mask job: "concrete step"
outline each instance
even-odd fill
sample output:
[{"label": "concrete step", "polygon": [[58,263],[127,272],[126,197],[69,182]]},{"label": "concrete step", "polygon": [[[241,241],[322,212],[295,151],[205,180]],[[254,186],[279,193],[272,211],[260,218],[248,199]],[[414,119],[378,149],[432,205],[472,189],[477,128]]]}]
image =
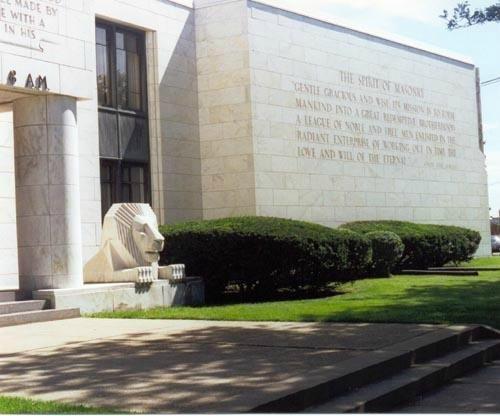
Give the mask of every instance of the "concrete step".
[{"label": "concrete step", "polygon": [[443,356],[463,347],[474,341],[489,338],[497,338],[497,334],[483,326],[475,325],[467,326],[450,326],[439,331],[434,331],[430,333],[407,340],[386,348],[387,350],[402,351],[412,351],[412,364],[422,363]]},{"label": "concrete step", "polygon": [[461,326],[459,327],[448,327],[438,331],[434,331],[391,346],[383,350],[378,350],[377,354],[369,353],[346,360],[336,364],[330,379],[320,384],[282,396],[249,410],[253,413],[284,412],[300,412],[329,401],[350,391],[393,376],[409,368],[413,365],[442,357],[465,346],[475,340],[499,336],[488,329],[480,326]]},{"label": "concrete step", "polygon": [[46,301],[40,300],[32,300],[30,301],[3,302],[0,302],[0,315],[27,312],[35,311],[39,311],[44,309],[46,305]]},{"label": "concrete step", "polygon": [[80,317],[80,310],[78,308],[74,309],[42,310],[34,311],[0,315],[0,327],[20,325],[38,322],[42,322],[75,318]]},{"label": "concrete step", "polygon": [[391,413],[406,414],[470,414],[474,413],[495,414],[500,414],[499,386],[500,374],[500,360],[489,363],[477,370],[470,372],[463,376],[456,378],[448,384],[438,389],[430,391],[418,397],[411,401],[391,409]]},{"label": "concrete step", "polygon": [[0,302],[11,302],[23,300],[27,300],[32,299],[31,296],[31,292],[27,292],[19,290],[0,290]]},{"label": "concrete step", "polygon": [[426,363],[413,366],[401,372],[394,376],[352,391],[347,394],[334,399],[322,405],[307,409],[307,412],[316,413],[386,412],[398,405],[412,400],[423,393],[441,386],[455,378],[480,367],[500,356],[500,340],[487,340],[473,343],[457,351]]}]

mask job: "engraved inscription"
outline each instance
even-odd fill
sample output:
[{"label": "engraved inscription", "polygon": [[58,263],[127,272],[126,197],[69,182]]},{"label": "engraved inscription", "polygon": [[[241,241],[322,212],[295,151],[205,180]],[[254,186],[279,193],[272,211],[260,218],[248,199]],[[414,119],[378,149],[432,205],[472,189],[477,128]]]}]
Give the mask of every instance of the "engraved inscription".
[{"label": "engraved inscription", "polygon": [[0,0],[0,41],[5,43],[37,50],[44,52],[45,43],[51,43],[46,37],[44,33],[59,33],[59,22],[60,8],[65,0],[42,0],[38,1],[22,0]]},{"label": "engraved inscription", "polygon": [[362,74],[357,74],[347,71],[339,71],[338,86],[310,83],[294,82],[293,88],[296,94],[295,105],[297,111],[296,122],[297,157],[312,159],[348,161],[398,166],[415,165],[456,169],[454,159],[458,157],[458,149],[455,136],[457,131],[455,112],[432,105],[426,101],[426,91],[422,87],[408,83],[396,82]]}]

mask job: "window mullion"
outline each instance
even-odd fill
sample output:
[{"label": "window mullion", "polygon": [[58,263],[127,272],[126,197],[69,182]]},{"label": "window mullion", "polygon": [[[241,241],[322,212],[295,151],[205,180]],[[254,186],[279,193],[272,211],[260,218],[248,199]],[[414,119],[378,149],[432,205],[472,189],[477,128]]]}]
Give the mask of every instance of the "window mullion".
[{"label": "window mullion", "polygon": [[[116,25],[112,25],[112,42],[113,70],[112,68],[113,76],[113,88],[114,100],[113,104],[117,125],[118,154],[119,159],[123,158],[122,157],[121,140],[120,115],[119,117],[118,94],[117,69],[117,42],[116,44],[117,29]],[[121,182],[121,173],[119,176],[119,182]]]},{"label": "window mullion", "polygon": [[141,93],[142,111],[148,114],[149,112],[149,104],[147,98],[147,91],[148,87],[147,82],[147,54],[146,33],[141,37],[140,50],[140,57],[141,63],[140,67],[141,73]]},{"label": "window mullion", "polygon": [[118,108],[117,87],[117,76],[116,72],[117,66],[116,59],[117,61],[116,52],[116,26],[112,25],[110,28],[112,33],[111,46],[111,52],[110,50],[111,57],[112,87],[113,101],[112,106],[116,109]]}]

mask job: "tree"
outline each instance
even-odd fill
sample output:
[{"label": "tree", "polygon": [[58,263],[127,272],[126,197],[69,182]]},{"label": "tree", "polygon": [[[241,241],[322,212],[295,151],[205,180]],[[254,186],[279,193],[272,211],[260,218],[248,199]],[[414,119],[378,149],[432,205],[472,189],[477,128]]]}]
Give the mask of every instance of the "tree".
[{"label": "tree", "polygon": [[467,27],[479,24],[483,24],[489,22],[500,22],[500,3],[494,4],[483,9],[477,9],[472,11],[469,2],[465,1],[457,4],[452,13],[451,13],[444,9],[442,17],[447,21],[448,30],[452,30]]}]

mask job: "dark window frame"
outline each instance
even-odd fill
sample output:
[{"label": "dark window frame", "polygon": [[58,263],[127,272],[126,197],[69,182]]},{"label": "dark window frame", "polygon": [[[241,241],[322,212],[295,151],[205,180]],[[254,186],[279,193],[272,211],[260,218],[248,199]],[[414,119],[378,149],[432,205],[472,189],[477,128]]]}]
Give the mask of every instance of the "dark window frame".
[{"label": "dark window frame", "polygon": [[[106,156],[100,157],[101,175],[101,189],[104,184],[111,185],[112,201],[118,202],[123,201],[122,186],[126,184],[122,177],[124,168],[139,167],[144,168],[144,197],[142,202],[151,204],[152,200],[151,181],[150,138],[148,108],[147,81],[146,37],[144,32],[107,21],[96,19],[96,28],[101,27],[105,29],[107,34],[107,57],[110,77],[109,81],[111,93],[111,105],[102,105],[98,100],[98,111],[116,116],[118,157],[112,157]],[[116,36],[117,32],[129,33],[139,38],[137,43],[140,69],[141,109],[122,108],[118,103],[117,62],[117,53]],[[130,158],[123,158],[122,145],[122,136],[120,116],[138,118],[145,121],[146,128],[145,139],[146,137],[147,160]],[[109,167],[111,171],[111,183],[102,179],[102,167]],[[102,209],[103,218],[105,208],[103,200]]]},{"label": "dark window frame", "polygon": [[[108,77],[106,85],[109,91],[106,91],[106,95],[111,103],[111,106],[113,106],[114,100],[113,93],[113,89],[112,85],[114,84],[113,79],[113,74],[111,70],[112,65],[111,62],[112,57],[110,52],[111,42],[110,32],[107,31],[108,27],[103,24],[96,23],[96,28],[103,28],[107,36],[106,39],[106,44],[103,44],[98,41],[97,34],[96,30],[96,61],[100,60],[99,59],[99,52],[98,47],[102,47],[106,49],[106,54],[107,72],[106,76]],[[102,106],[100,102],[100,97],[99,93],[98,94],[98,106]],[[99,92],[99,82],[98,84],[98,92]]]},{"label": "dark window frame", "polygon": [[[117,179],[119,171],[119,161],[117,160],[101,158],[100,161],[100,169],[101,199],[101,207],[102,217],[104,217],[106,209],[109,209],[108,205],[108,201],[105,201],[103,197],[103,185],[108,186],[111,199],[111,201],[117,200],[118,190],[117,188],[119,183]],[[109,179],[103,179],[105,178],[103,174],[104,169],[109,169]]]},{"label": "dark window frame", "polygon": [[[96,19],[96,27],[101,27],[107,30],[110,30],[108,38],[108,60],[110,67],[111,99],[111,106],[98,104],[98,109],[108,111],[120,112],[126,115],[132,115],[141,116],[146,119],[148,114],[147,79],[147,68],[146,45],[145,33],[140,31],[117,24],[99,19]],[[118,105],[117,90],[118,92],[117,78],[116,35],[117,31],[122,32],[129,33],[139,37],[138,47],[140,59],[141,89],[142,89],[141,102],[142,109],[138,110],[123,108]]]},{"label": "dark window frame", "polygon": [[[119,159],[103,158],[100,159],[101,179],[101,189],[104,184],[110,186],[111,200],[115,200],[119,199],[124,201],[122,188],[124,185],[131,186],[135,183],[130,176],[130,180],[124,180],[123,175],[124,169],[131,169],[136,167],[144,169],[145,174],[143,180],[144,178],[145,203],[151,203],[147,201],[150,196],[151,182],[149,172],[149,164],[147,163],[123,161]],[[110,179],[103,180],[102,170],[105,168],[109,169],[110,175]],[[102,200],[101,206],[103,217],[105,214],[105,206],[104,202],[108,202],[103,200]],[[131,187],[130,191],[134,191]]]}]

